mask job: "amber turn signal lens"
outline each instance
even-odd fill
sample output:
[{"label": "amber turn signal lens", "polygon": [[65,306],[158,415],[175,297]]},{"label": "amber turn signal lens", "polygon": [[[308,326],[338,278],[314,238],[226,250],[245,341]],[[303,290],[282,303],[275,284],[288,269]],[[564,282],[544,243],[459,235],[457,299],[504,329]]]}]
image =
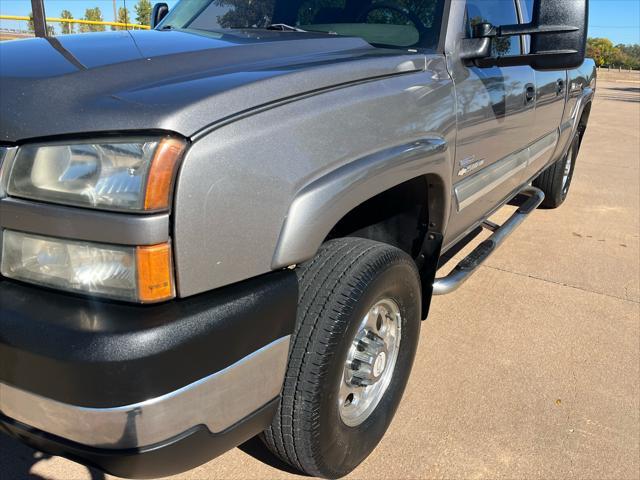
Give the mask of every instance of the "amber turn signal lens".
[{"label": "amber turn signal lens", "polygon": [[145,198],[144,209],[150,211],[169,209],[174,180],[178,165],[185,148],[185,142],[174,138],[165,138],[159,144],[153,159],[149,173]]},{"label": "amber turn signal lens", "polygon": [[170,244],[167,243],[158,245],[141,247],[137,248],[136,254],[138,282],[138,296],[140,301],[144,303],[150,303],[162,301],[174,298],[175,292],[173,281],[172,268],[171,249]]}]

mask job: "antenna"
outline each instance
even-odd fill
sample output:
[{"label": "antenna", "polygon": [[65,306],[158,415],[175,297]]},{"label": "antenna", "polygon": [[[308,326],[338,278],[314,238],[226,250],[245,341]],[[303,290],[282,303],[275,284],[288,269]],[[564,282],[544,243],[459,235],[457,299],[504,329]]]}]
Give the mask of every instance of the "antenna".
[{"label": "antenna", "polygon": [[34,32],[37,37],[46,37],[48,33],[47,31],[47,27],[45,9],[43,0],[31,0],[33,18]]}]

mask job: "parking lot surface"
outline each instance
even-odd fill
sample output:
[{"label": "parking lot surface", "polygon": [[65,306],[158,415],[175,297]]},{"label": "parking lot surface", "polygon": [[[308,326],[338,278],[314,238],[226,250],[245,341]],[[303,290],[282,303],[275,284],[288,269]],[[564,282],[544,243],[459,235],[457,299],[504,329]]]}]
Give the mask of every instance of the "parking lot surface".
[{"label": "parking lot surface", "polygon": [[[579,158],[572,190],[567,203],[557,211],[537,211],[466,285],[456,293],[435,299],[430,317],[423,326],[417,359],[405,397],[391,428],[373,455],[348,478],[357,479],[516,479],[639,479],[640,475],[640,86],[638,82],[600,83],[589,127]],[[45,456],[0,435],[0,479],[103,479],[104,475],[63,459]],[[282,467],[255,440],[175,479],[302,479]]]}]

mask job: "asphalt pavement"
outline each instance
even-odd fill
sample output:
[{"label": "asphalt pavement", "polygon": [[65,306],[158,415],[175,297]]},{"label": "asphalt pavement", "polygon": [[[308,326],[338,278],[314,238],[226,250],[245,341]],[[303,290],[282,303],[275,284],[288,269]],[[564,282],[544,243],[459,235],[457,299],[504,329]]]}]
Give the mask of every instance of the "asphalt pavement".
[{"label": "asphalt pavement", "polygon": [[[435,299],[430,317],[423,325],[419,350],[408,389],[391,428],[372,456],[347,478],[356,479],[564,479],[630,480],[640,479],[640,82],[600,83],[589,127],[578,161],[570,198],[559,211],[537,211],[466,285],[456,293]],[[100,473],[61,458],[45,456],[0,435],[0,479],[104,479]],[[175,479],[301,479],[277,463],[255,440]]]}]

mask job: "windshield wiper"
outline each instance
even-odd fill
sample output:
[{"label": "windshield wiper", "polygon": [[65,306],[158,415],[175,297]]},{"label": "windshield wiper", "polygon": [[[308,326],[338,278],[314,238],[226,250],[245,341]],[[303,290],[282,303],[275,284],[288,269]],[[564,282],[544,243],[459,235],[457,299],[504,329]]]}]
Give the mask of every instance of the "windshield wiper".
[{"label": "windshield wiper", "polygon": [[290,31],[293,32],[299,32],[306,33],[307,31],[299,28],[282,23],[277,23],[279,24],[272,24],[266,27],[267,30]]}]

